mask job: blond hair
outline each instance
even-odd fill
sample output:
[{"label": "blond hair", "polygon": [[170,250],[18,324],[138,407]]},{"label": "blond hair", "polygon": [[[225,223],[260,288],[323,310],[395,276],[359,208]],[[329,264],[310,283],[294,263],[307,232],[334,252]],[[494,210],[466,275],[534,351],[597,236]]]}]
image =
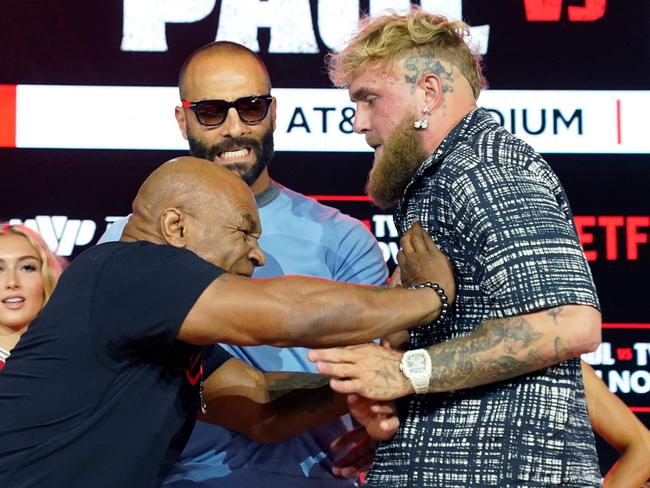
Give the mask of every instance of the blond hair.
[{"label": "blond hair", "polygon": [[389,70],[399,60],[410,54],[421,56],[428,56],[445,61],[458,68],[469,83],[473,91],[474,97],[478,98],[481,87],[486,84],[482,74],[480,56],[472,51],[463,38],[469,34],[469,28],[463,21],[449,21],[444,17],[426,13],[417,6],[413,6],[408,14],[402,15],[394,11],[386,15],[374,19],[367,17],[361,20],[359,32],[354,36],[345,49],[338,53],[332,53],[327,56],[328,72],[333,83],[339,87],[347,87],[354,76],[365,66],[370,63],[377,63]]},{"label": "blond hair", "polygon": [[43,285],[43,306],[46,304],[50,297],[62,272],[63,268],[66,263],[64,259],[57,256],[52,252],[39,234],[23,225],[12,225],[8,223],[2,223],[0,226],[0,235],[13,234],[25,237],[37,254],[41,264],[40,269]]}]

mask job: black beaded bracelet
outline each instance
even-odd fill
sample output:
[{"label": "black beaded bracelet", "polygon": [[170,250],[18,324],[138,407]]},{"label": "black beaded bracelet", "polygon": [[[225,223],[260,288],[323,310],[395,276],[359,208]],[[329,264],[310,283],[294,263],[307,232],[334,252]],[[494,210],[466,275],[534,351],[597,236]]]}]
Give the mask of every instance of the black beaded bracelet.
[{"label": "black beaded bracelet", "polygon": [[441,310],[440,314],[435,323],[438,323],[444,319],[449,312],[450,307],[449,300],[443,288],[439,284],[432,282],[424,282],[424,283],[409,285],[407,289],[414,290],[428,287],[435,291],[439,298],[441,302]]}]

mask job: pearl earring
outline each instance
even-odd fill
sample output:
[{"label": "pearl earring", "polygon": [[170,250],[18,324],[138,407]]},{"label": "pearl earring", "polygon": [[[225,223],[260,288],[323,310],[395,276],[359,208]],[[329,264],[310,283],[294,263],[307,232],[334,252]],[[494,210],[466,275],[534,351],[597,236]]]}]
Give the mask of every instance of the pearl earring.
[{"label": "pearl earring", "polygon": [[431,113],[429,108],[425,106],[422,110],[422,111],[424,115],[421,119],[415,121],[413,125],[415,129],[422,130],[422,129],[426,129],[428,126],[428,117]]}]

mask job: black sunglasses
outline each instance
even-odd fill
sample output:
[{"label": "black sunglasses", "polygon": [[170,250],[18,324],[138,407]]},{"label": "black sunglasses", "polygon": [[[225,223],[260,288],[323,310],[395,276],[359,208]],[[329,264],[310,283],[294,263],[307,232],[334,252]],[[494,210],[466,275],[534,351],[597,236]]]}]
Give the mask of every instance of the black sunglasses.
[{"label": "black sunglasses", "polygon": [[262,95],[260,96],[253,96],[243,97],[230,102],[225,100],[203,100],[195,102],[181,101],[183,107],[191,109],[196,116],[200,124],[209,127],[215,127],[223,124],[227,117],[228,112],[231,107],[235,108],[242,122],[249,124],[257,123],[264,119],[267,114],[272,101],[273,97],[269,95]]}]

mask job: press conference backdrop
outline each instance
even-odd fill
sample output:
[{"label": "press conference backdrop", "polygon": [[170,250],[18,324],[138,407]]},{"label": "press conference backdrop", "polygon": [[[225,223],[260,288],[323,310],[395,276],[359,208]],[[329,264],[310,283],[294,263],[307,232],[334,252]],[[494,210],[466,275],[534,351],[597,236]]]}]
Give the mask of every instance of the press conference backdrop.
[{"label": "press conference backdrop", "polygon": [[[269,68],[278,102],[276,153],[271,169],[274,179],[359,218],[373,231],[391,268],[399,246],[390,213],[371,207],[362,189],[373,157],[361,136],[351,133],[354,108],[345,91],[333,90],[324,70],[323,54],[340,47],[363,11],[375,15],[387,8],[405,9],[409,1],[365,0],[152,0],[39,2],[27,0],[3,0],[0,11],[0,220],[23,222],[41,232],[55,252],[73,258],[94,243],[112,220],[129,212],[130,203],[144,177],[161,162],[188,151],[172,116],[179,99],[175,88],[180,65],[194,49],[215,39],[239,42],[259,53]],[[599,290],[605,324],[603,345],[585,358],[644,422],[650,425],[650,242],[650,128],[647,122],[650,104],[650,3],[645,0],[497,0],[420,0],[421,7],[467,21],[472,27],[471,42],[483,55],[489,85],[478,101],[504,126],[542,152],[561,179],[573,205],[576,225]],[[614,452],[599,443],[603,469],[610,467]]]}]

